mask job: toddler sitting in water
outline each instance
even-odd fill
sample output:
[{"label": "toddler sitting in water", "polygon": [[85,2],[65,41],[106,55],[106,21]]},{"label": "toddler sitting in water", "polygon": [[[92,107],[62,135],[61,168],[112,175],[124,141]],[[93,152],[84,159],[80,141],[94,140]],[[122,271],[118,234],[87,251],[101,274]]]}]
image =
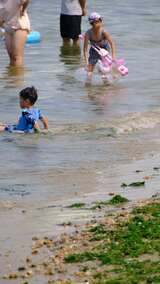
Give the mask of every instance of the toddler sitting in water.
[{"label": "toddler sitting in water", "polygon": [[28,87],[24,89],[19,93],[20,102],[20,106],[22,110],[22,113],[16,125],[1,125],[0,127],[0,131],[16,132],[31,133],[35,132],[39,132],[41,131],[37,120],[41,120],[45,130],[48,130],[48,119],[44,116],[43,116],[38,108],[33,108],[33,106],[37,100],[38,99],[37,90],[33,87]]}]

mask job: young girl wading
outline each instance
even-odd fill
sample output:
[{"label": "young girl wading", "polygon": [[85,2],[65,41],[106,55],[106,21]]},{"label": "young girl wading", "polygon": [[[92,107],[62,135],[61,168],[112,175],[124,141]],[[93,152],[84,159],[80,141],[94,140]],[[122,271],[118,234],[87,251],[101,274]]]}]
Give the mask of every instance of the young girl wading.
[{"label": "young girl wading", "polygon": [[[103,27],[102,18],[98,13],[94,12],[95,13],[91,13],[88,19],[92,27],[85,33],[84,46],[83,48],[85,63],[87,67],[87,83],[91,83],[92,75],[94,68],[96,64],[100,58],[100,56],[97,52],[93,47],[94,46],[98,46],[105,49],[109,51],[111,47],[112,59],[115,60],[116,58],[115,44],[108,32],[105,31]],[[88,50],[88,43],[90,42],[89,57],[89,59],[87,54]]]}]

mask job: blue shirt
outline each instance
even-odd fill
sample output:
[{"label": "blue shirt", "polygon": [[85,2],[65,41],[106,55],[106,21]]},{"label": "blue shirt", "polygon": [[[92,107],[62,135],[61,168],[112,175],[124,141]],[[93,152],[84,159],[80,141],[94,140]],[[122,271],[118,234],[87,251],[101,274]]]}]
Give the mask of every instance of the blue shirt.
[{"label": "blue shirt", "polygon": [[40,110],[36,108],[31,108],[27,109],[22,109],[22,113],[20,117],[17,125],[10,125],[6,126],[5,130],[11,132],[18,131],[22,131],[26,133],[30,132],[34,132],[34,125],[38,120],[42,118],[42,116]]}]

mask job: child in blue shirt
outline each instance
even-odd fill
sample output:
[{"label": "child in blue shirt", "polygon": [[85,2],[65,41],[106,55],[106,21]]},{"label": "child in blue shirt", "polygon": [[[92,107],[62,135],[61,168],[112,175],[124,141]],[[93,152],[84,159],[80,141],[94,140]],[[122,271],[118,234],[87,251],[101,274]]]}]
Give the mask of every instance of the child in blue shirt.
[{"label": "child in blue shirt", "polygon": [[33,106],[37,100],[38,99],[37,90],[33,87],[28,87],[24,89],[19,93],[20,102],[20,106],[22,110],[22,113],[16,125],[6,125],[0,126],[0,131],[16,132],[31,133],[36,132],[41,132],[38,122],[39,119],[41,121],[45,130],[48,130],[48,119],[44,116],[43,116],[38,108],[33,108]]}]

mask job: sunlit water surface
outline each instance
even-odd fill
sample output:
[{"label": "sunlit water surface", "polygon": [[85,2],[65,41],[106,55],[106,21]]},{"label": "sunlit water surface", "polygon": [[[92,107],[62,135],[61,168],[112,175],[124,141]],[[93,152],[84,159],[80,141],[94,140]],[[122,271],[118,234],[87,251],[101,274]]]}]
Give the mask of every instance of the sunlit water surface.
[{"label": "sunlit water surface", "polygon": [[[43,199],[50,195],[54,198],[64,194],[65,186],[60,190],[59,183],[55,184],[50,175],[57,176],[59,170],[63,170],[88,167],[97,162],[105,162],[107,168],[114,163],[124,162],[133,157],[130,146],[133,138],[135,145],[137,140],[135,130],[139,131],[141,147],[144,138],[150,145],[149,149],[151,150],[154,127],[158,125],[160,116],[159,103],[159,81],[160,77],[159,68],[160,57],[159,48],[160,43],[159,32],[159,0],[129,1],[108,0],[88,1],[88,12],[96,10],[103,16],[105,27],[111,34],[117,45],[117,57],[124,58],[129,69],[129,76],[108,87],[99,82],[90,87],[85,87],[83,81],[76,77],[77,72],[83,65],[82,57],[76,49],[66,49],[62,47],[59,31],[59,19],[60,7],[59,0],[49,1],[38,0],[31,3],[29,10],[33,30],[38,30],[42,36],[42,43],[33,45],[26,45],[25,52],[25,69],[17,72],[8,68],[8,59],[2,40],[0,44],[0,94],[1,98],[0,111],[0,122],[15,123],[19,114],[18,92],[26,86],[34,85],[39,91],[38,106],[49,119],[51,133],[44,135],[22,135],[0,134],[0,194],[1,198],[15,199],[21,197],[28,199],[33,197]],[[88,29],[89,25],[85,16],[82,25],[82,32]],[[149,133],[142,134],[147,128]],[[71,192],[66,191],[66,197]]]}]

